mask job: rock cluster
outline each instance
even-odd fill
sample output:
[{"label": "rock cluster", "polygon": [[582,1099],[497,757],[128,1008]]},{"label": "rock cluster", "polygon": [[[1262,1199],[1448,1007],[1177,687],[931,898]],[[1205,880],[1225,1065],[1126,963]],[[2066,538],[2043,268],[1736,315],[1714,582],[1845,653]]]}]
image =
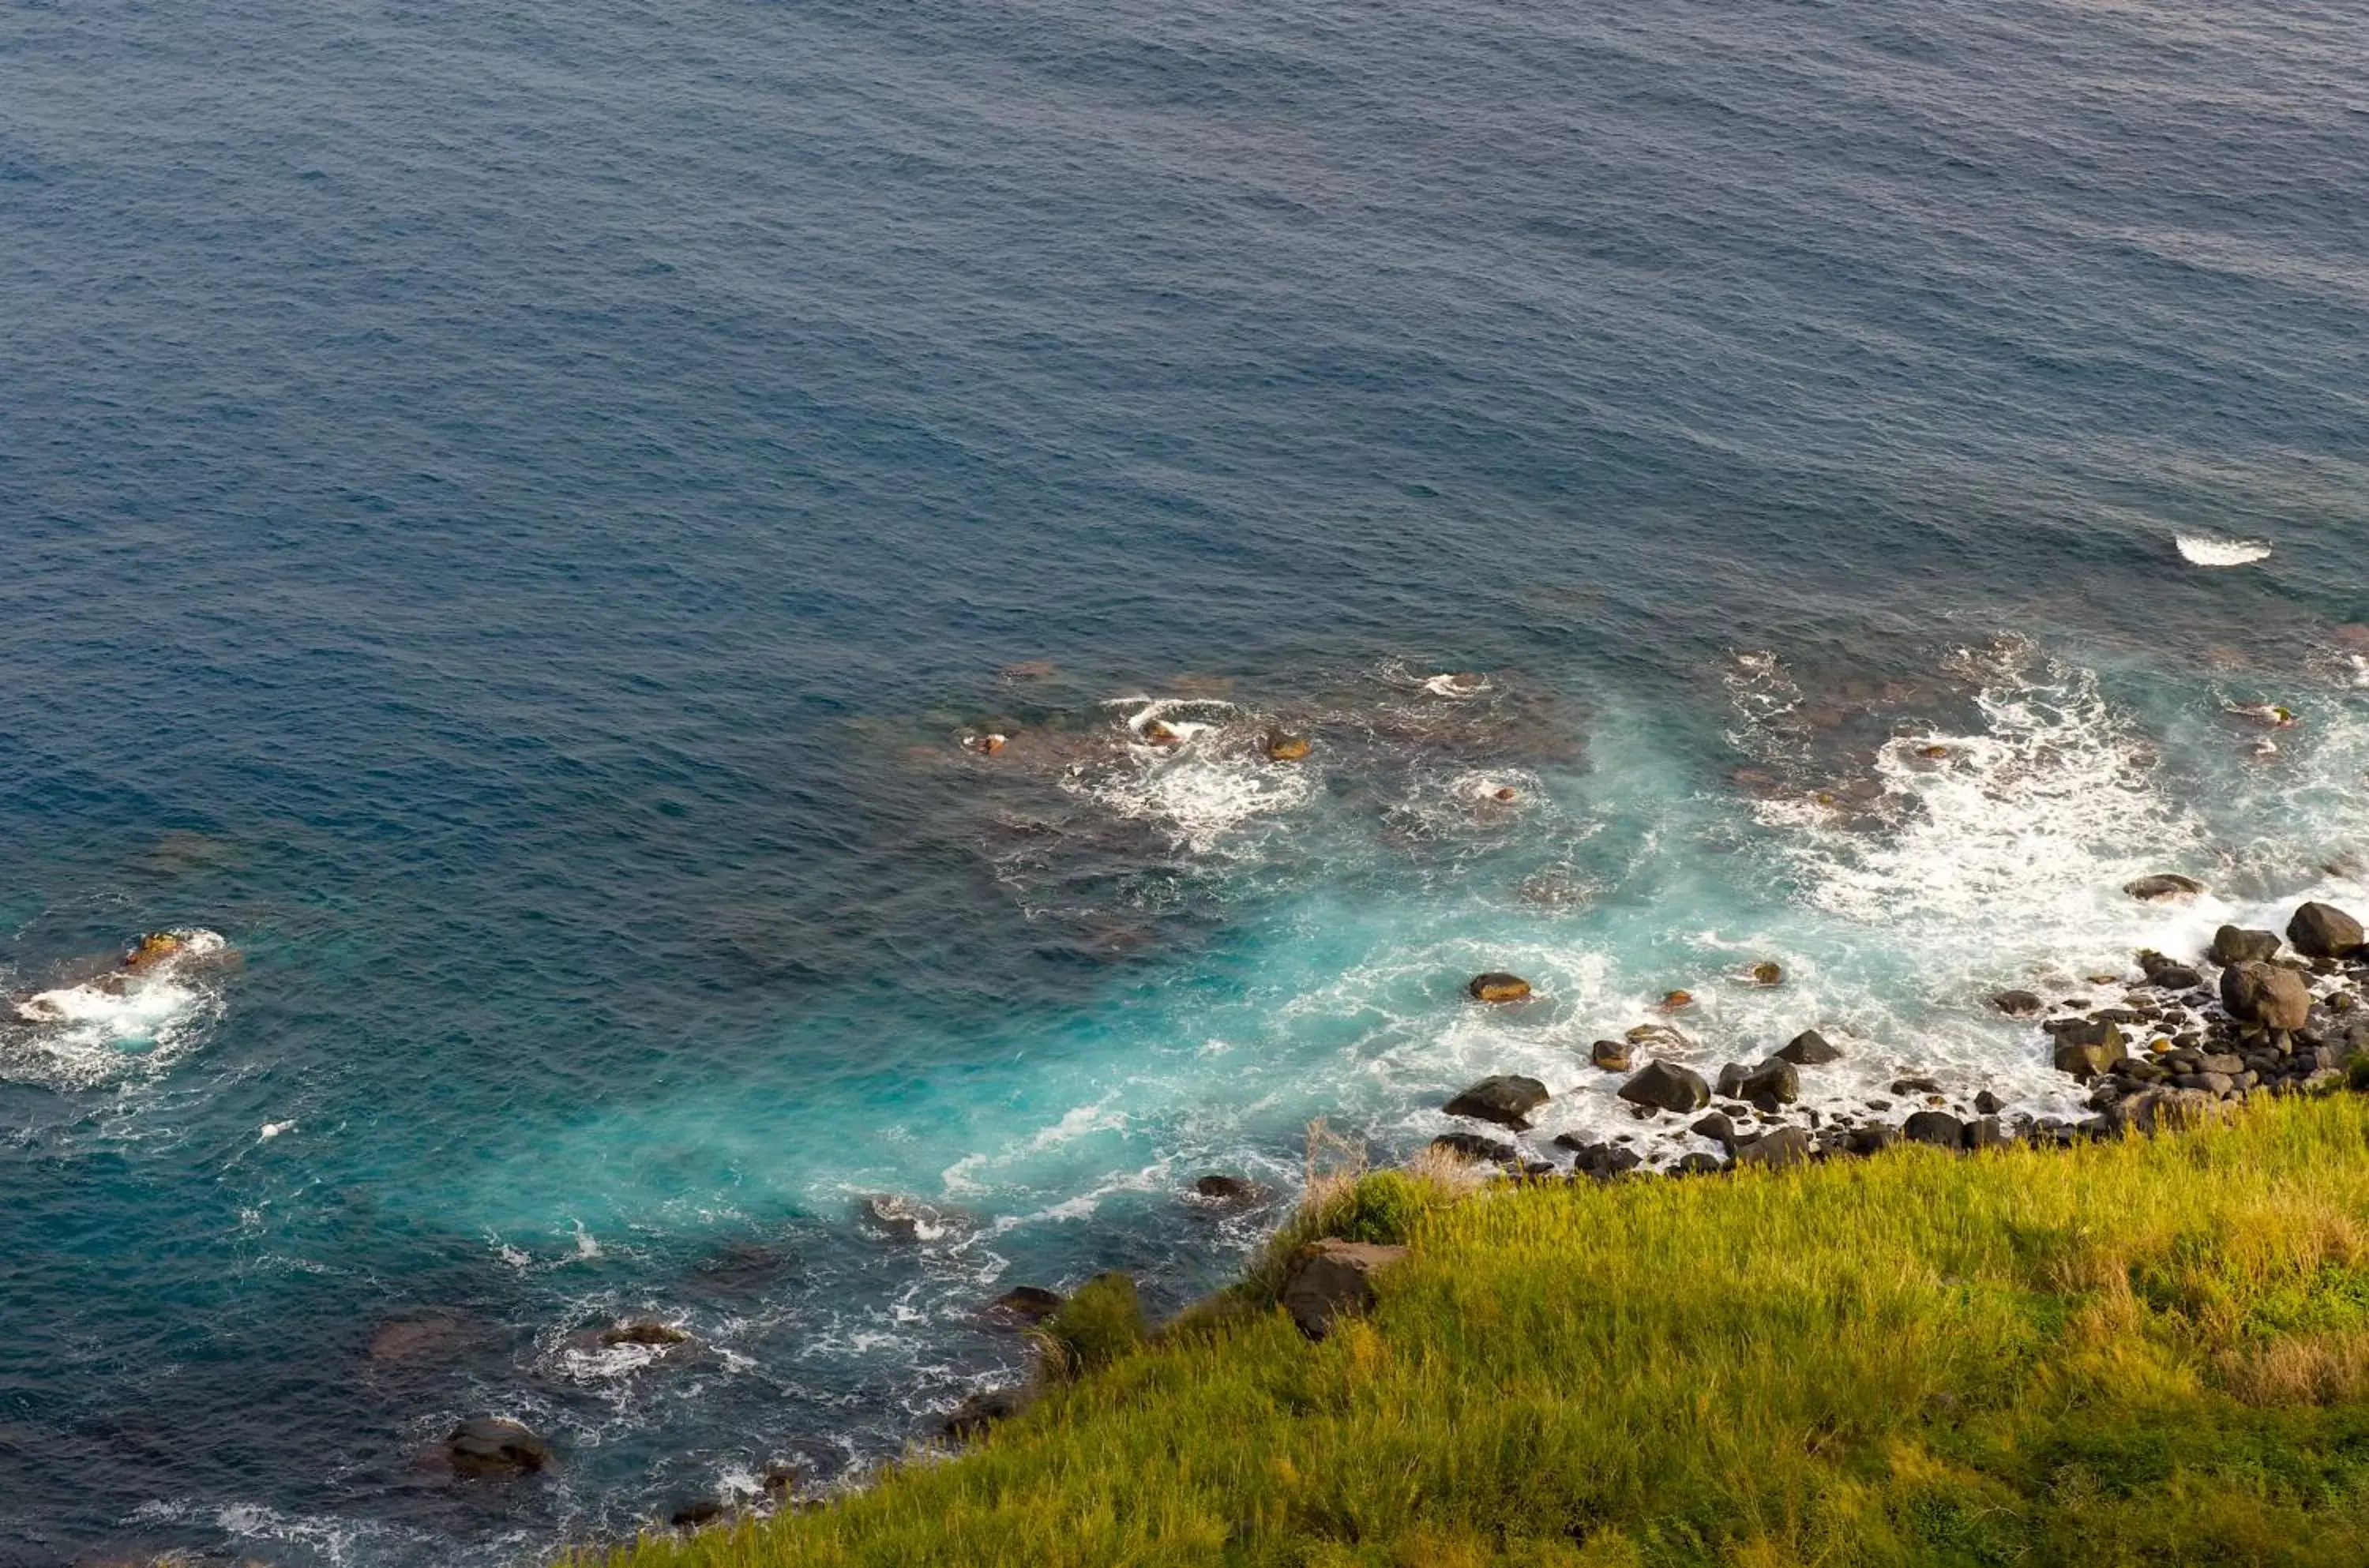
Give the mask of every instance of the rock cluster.
[{"label": "rock cluster", "polygon": [[[1805,1082],[1846,1054],[1816,1030],[1804,1031],[1761,1059],[1727,1062],[1711,1081],[1680,1062],[1698,1047],[1667,1024],[1641,1024],[1621,1040],[1596,1040],[1588,1057],[1596,1069],[1628,1075],[1616,1093],[1659,1138],[1683,1140],[1670,1118],[1697,1116],[1685,1130],[1719,1147],[1721,1156],[1696,1149],[1664,1167],[1679,1175],[1729,1168],[1780,1169],[1814,1160],[1874,1153],[1903,1141],[1974,1152],[2025,1142],[2050,1145],[2194,1124],[2253,1093],[2305,1093],[2335,1083],[2369,1053],[2369,935],[2351,914],[2323,903],[2305,903],[2280,933],[2224,925],[2205,951],[2187,959],[2147,950],[2135,955],[2139,977],[2090,976],[2092,985],[2121,985],[2119,1000],[2076,997],[2053,1004],[2035,990],[2006,990],[1991,999],[1997,1013],[2035,1022],[2054,1066],[2087,1089],[2089,1116],[2077,1121],[2005,1116],[2006,1103],[1987,1090],[1957,1101],[1933,1078],[1903,1075],[1860,1114],[1803,1105]],[[1524,1133],[1550,1096],[1539,1080],[1499,1074],[1479,1082],[1447,1104],[1448,1111]],[[1607,1180],[1668,1161],[1666,1151],[1651,1157],[1632,1133],[1598,1140],[1565,1133],[1551,1141],[1572,1156],[1572,1177]],[[1459,1131],[1436,1139],[1435,1150],[1530,1177],[1555,1170],[1507,1139]],[[2192,879],[2166,874],[2130,885],[2134,898],[2184,902],[2203,890]]]}]

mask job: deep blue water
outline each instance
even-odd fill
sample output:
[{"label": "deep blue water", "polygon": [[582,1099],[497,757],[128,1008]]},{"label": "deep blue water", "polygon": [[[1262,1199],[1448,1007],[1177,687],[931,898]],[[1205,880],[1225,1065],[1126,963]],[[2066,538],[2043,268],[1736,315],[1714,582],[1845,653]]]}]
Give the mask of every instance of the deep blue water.
[{"label": "deep blue water", "polygon": [[[1559,1095],[1541,1128],[1621,1125],[1585,1049],[1684,984],[1707,1063],[1815,1022],[1852,1043],[1837,1101],[1905,1064],[2059,1109],[2035,1037],[1978,1005],[1999,984],[2060,982],[2313,889],[2368,899],[2369,18],[2343,5],[1608,4],[332,5],[22,4],[0,27],[0,990],[70,987],[147,929],[215,931],[240,954],[59,1026],[0,1026],[0,1564],[176,1548],[359,1568],[536,1562],[557,1540],[620,1534],[795,1458],[819,1487],[855,1478],[1023,1354],[974,1313],[999,1288],[1127,1267],[1163,1310],[1223,1279],[1273,1211],[1213,1215],[1180,1196],[1202,1171],[1246,1171],[1288,1196],[1314,1116],[1396,1158],[1447,1125],[1432,1107],[1479,1071],[1537,1070]],[[517,1488],[456,1485],[418,1460],[457,1417],[499,1411],[552,1434],[558,1471]],[[1124,745],[1122,697],[1200,700],[1181,755]],[[584,1348],[583,1333],[653,1314],[699,1335],[655,1365]],[[902,1245],[855,1222],[874,1191],[958,1210],[945,1236]],[[1540,1006],[1483,1015],[1457,989],[1499,965],[1539,980]],[[2214,885],[2190,910],[2133,906],[2123,881],[2171,867]],[[2182,532],[2266,540],[2268,559],[2205,570],[2174,550]],[[2304,716],[2272,738],[2224,710],[2269,699]],[[1304,764],[1259,756],[1270,723],[1315,737]],[[1771,992],[1734,983],[1760,956],[1791,972]],[[1425,690],[1443,671],[1486,673],[1477,696]]]}]

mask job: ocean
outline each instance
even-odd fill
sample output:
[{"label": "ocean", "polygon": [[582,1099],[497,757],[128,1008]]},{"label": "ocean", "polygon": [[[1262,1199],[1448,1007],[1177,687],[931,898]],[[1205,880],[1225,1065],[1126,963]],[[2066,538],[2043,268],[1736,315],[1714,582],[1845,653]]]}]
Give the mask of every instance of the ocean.
[{"label": "ocean", "polygon": [[[2192,953],[2219,921],[2275,922],[2303,896],[2369,906],[2369,30],[2345,6],[1641,0],[1457,5],[1026,0],[570,6],[50,0],[0,19],[0,991],[52,1002],[0,1033],[0,1565],[29,1568],[171,1551],[295,1568],[522,1568],[797,1466],[804,1495],[853,1484],[1027,1357],[979,1309],[1001,1290],[1127,1269],[1164,1312],[1230,1279],[1321,1149],[1397,1161],[1453,1125],[1437,1107],[1478,1075],[1530,1072],[1554,1092],[1532,1135],[1630,1136],[1657,1163],[1708,1145],[1624,1115],[1589,1043],[1661,1021],[1706,1072],[1817,1026],[1847,1055],[1802,1076],[1810,1104],[1854,1107],[1906,1071],[2033,1116],[2079,1115],[2036,1029],[1986,1005],[2001,987],[2107,995],[2139,945]],[[532,1425],[559,1456],[532,1482],[458,1484],[431,1461],[456,1420],[496,1413]],[[87,983],[153,930],[206,945],[120,985]],[[1531,1003],[1484,1008],[1463,987],[1485,968],[1529,978]],[[2169,870],[2207,885],[2190,904],[2141,903],[2123,886]],[[916,1236],[867,1218],[875,1194],[933,1209]],[[645,1318],[693,1336],[670,1349],[599,1337]],[[1257,1182],[1248,1207],[1195,1201],[1207,1173]]]}]

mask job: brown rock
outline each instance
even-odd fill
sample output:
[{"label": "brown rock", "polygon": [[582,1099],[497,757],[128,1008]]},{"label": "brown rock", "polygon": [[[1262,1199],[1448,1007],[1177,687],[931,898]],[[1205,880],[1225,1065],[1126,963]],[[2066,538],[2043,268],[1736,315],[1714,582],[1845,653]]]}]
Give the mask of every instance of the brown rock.
[{"label": "brown rock", "polygon": [[1302,1247],[1295,1258],[1280,1300],[1304,1334],[1312,1339],[1323,1338],[1338,1317],[1361,1314],[1370,1310],[1376,1299],[1371,1276],[1406,1257],[1407,1248],[1327,1239]]},{"label": "brown rock", "polygon": [[1533,993],[1529,982],[1517,976],[1505,972],[1488,972],[1474,977],[1468,984],[1468,993],[1476,1000],[1491,1003],[1506,1003],[1528,999]]},{"label": "brown rock", "polygon": [[1598,1039],[1590,1047],[1590,1059],[1593,1065],[1599,1069],[1609,1071],[1625,1072],[1631,1070],[1631,1059],[1630,1048],[1624,1042]]},{"label": "brown rock", "polygon": [[1269,760],[1276,761],[1291,761],[1302,760],[1310,755],[1311,742],[1308,738],[1277,730],[1271,730],[1265,738],[1265,752]]}]

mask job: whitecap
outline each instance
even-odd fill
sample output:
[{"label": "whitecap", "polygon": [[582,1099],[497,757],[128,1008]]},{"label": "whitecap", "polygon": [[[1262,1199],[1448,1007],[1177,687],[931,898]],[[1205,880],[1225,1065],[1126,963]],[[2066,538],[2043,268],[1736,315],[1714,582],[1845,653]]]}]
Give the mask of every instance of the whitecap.
[{"label": "whitecap", "polygon": [[20,998],[14,1006],[15,1026],[0,1032],[0,1076],[70,1090],[102,1086],[132,1073],[161,1074],[195,1044],[221,1007],[219,994],[205,980],[206,967],[227,952],[229,944],[219,933],[200,928],[168,932],[180,944],[172,955],[142,969],[120,967],[80,984],[43,990]]},{"label": "whitecap", "polygon": [[2268,542],[2251,539],[2232,539],[2201,534],[2182,533],[2176,536],[2175,543],[2180,555],[2191,564],[2210,567],[2236,567],[2261,560],[2272,553],[2272,546]]}]

